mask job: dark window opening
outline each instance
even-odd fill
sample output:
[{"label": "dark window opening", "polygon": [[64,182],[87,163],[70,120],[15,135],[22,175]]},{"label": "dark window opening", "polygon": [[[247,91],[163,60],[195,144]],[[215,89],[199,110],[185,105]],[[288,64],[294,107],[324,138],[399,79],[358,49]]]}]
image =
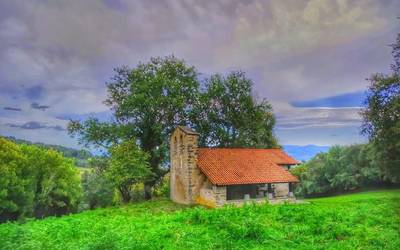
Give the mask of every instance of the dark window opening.
[{"label": "dark window opening", "polygon": [[180,140],[179,147],[179,154],[183,154],[184,147],[183,142],[183,137],[184,136],[180,135],[180,139],[179,142]]},{"label": "dark window opening", "polygon": [[174,138],[174,144],[173,153],[175,156],[178,152],[178,143],[176,135]]},{"label": "dark window opening", "polygon": [[259,185],[248,184],[250,185],[231,185],[227,186],[227,200],[239,200],[244,199],[246,194],[249,194],[251,199],[257,198],[258,186]]}]

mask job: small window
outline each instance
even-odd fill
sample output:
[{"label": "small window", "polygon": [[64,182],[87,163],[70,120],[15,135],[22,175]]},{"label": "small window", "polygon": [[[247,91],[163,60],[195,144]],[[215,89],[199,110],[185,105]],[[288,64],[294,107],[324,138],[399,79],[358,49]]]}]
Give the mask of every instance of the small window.
[{"label": "small window", "polygon": [[173,152],[174,155],[176,155],[178,151],[177,152],[178,148],[178,145],[177,138],[175,135],[174,139]]},{"label": "small window", "polygon": [[182,154],[183,154],[183,148],[184,150],[183,141],[183,137],[184,136],[180,135],[179,150],[180,150],[179,153]]}]

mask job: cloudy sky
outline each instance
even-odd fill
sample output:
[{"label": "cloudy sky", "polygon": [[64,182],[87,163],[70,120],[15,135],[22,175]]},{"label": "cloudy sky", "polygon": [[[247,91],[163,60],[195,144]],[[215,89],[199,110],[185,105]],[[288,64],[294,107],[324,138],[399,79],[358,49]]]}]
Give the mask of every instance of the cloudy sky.
[{"label": "cloudy sky", "polygon": [[391,61],[390,46],[400,29],[400,22],[396,18],[400,13],[400,1],[396,0],[335,0],[237,1],[233,0],[171,1],[87,0],[43,1],[1,0],[0,5],[0,134],[35,141],[76,147],[76,141],[68,136],[65,130],[68,118],[84,117],[88,114],[105,117],[107,109],[102,103],[106,95],[105,83],[112,75],[112,69],[121,65],[135,66],[139,61],[146,61],[152,56],[174,55],[184,59],[204,74],[225,73],[235,69],[242,69],[254,80],[255,96],[268,99],[273,105],[277,118],[276,134],[282,144],[304,145],[308,144],[325,145],[358,143],[366,140],[359,135],[360,119],[358,113],[368,83],[365,79],[375,72],[388,72]]}]

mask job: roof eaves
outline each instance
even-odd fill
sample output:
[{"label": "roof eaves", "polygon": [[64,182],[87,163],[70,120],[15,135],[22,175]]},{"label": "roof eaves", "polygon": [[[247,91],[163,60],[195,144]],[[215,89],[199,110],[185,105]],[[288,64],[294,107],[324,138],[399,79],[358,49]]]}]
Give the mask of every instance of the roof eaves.
[{"label": "roof eaves", "polygon": [[182,130],[184,132],[188,134],[197,135],[199,135],[199,133],[192,129],[186,126],[178,126],[178,128]]}]

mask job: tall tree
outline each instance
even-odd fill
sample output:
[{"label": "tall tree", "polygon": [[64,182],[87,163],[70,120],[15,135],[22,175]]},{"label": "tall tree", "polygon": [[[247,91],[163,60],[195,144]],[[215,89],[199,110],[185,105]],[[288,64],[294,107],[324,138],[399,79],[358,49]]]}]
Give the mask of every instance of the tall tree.
[{"label": "tall tree", "polygon": [[111,205],[113,201],[114,193],[114,187],[110,181],[101,173],[95,169],[91,169],[83,172],[81,176],[81,180],[83,192],[83,201],[80,205],[80,209],[93,209],[99,207],[105,207]]},{"label": "tall tree", "polygon": [[151,189],[161,178],[167,170],[167,159],[169,135],[175,126],[189,123],[189,113],[193,106],[198,94],[198,88],[197,73],[194,67],[188,66],[184,61],[171,56],[161,58],[153,58],[147,63],[141,63],[135,68],[122,67],[115,70],[116,73],[111,82],[107,83],[108,97],[105,102],[112,110],[115,118],[113,122],[101,122],[96,119],[89,119],[82,123],[77,121],[70,122],[69,127],[70,134],[77,135],[83,144],[93,144],[107,148],[123,140],[135,140],[141,149],[149,155],[148,159],[152,175],[145,182],[145,192],[146,198],[151,198]]},{"label": "tall tree", "polygon": [[366,102],[367,106],[362,113],[364,120],[363,128],[362,132],[369,136],[371,142],[376,146],[378,155],[385,179],[394,182],[400,183],[400,34],[398,34],[397,41],[393,46],[393,52],[394,62],[391,67],[393,71],[390,75],[380,74],[375,74],[370,79],[370,85]]},{"label": "tall tree", "polygon": [[[393,44],[392,45],[392,53],[394,60],[393,64],[391,66],[392,69],[395,74],[400,75],[400,32],[397,36],[396,42]],[[400,20],[400,17],[399,18]]]},{"label": "tall tree", "polygon": [[104,172],[106,177],[114,186],[119,192],[122,198],[123,202],[128,202],[132,200],[132,190],[135,184],[142,183],[152,174],[149,168],[148,163],[148,155],[139,149],[136,144],[132,141],[125,141],[111,147],[110,152],[111,156],[109,162],[109,166],[107,166]]},{"label": "tall tree", "polygon": [[200,133],[200,142],[201,146],[233,147],[255,147],[264,148],[277,147],[277,141],[273,134],[273,127],[275,123],[275,119],[272,112],[272,107],[265,99],[257,100],[252,94],[252,81],[246,77],[245,72],[237,71],[229,74],[225,77],[218,74],[211,76],[205,83],[205,88],[200,95],[198,103],[192,113],[192,121],[196,130]]},{"label": "tall tree", "polygon": [[74,212],[76,209],[82,194],[79,172],[76,167],[73,159],[64,157],[61,153],[52,149],[48,149],[33,145],[21,145],[20,147],[22,152],[27,158],[29,164],[33,171],[33,183],[32,190],[35,194],[34,201],[34,216],[39,218],[51,215],[59,215]]},{"label": "tall tree", "polygon": [[81,196],[81,190],[78,172],[72,160],[64,157],[59,152],[33,145],[18,145],[0,137],[0,221],[17,219],[25,216],[32,217],[30,216],[40,217],[52,215],[59,215],[75,211]]},{"label": "tall tree", "polygon": [[33,209],[33,205],[34,193],[32,189],[33,180],[32,175],[32,170],[25,156],[21,151],[20,147],[12,142],[0,137],[0,223],[7,220],[14,220],[26,214],[30,214]]},{"label": "tall tree", "polygon": [[168,145],[170,133],[178,125],[191,125],[201,134],[200,146],[249,147],[277,147],[277,142],[273,134],[273,127],[275,123],[271,105],[265,100],[258,100],[252,96],[252,83],[243,72],[233,72],[225,77],[215,75],[204,81],[204,89],[200,90],[198,75],[194,67],[189,66],[182,60],[171,56],[163,58],[153,58],[147,63],[141,63],[135,68],[122,67],[115,70],[116,73],[111,82],[107,83],[108,97],[105,102],[113,112],[115,119],[111,122],[101,122],[93,117],[83,122],[71,121],[69,125],[69,133],[78,137],[80,142],[87,145],[92,144],[108,149],[113,145],[118,144],[122,141],[136,142],[140,149],[148,154],[148,160],[152,174],[145,181],[145,196],[150,199],[152,188],[168,170]]}]

